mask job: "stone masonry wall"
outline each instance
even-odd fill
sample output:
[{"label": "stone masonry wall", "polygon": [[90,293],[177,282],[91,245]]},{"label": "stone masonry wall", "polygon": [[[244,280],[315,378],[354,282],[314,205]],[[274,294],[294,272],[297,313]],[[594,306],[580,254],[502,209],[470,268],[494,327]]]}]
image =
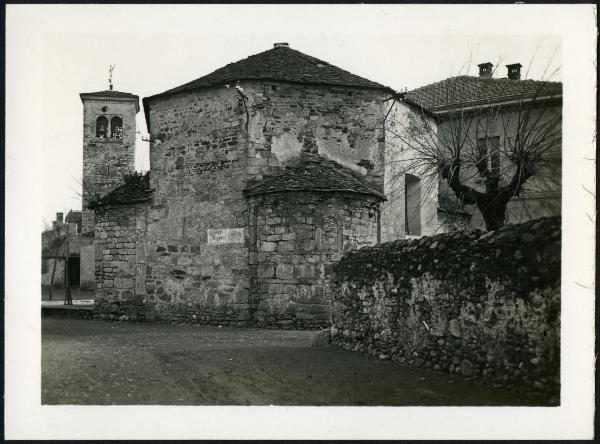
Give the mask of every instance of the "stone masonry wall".
[{"label": "stone masonry wall", "polygon": [[94,246],[96,255],[95,266],[96,283],[95,296],[95,304],[98,311],[103,314],[107,314],[113,305],[141,306],[144,302],[146,265],[145,260],[145,239],[147,212],[147,205],[143,203],[129,205],[114,205],[97,208],[95,213],[96,217]]},{"label": "stone masonry wall", "polygon": [[[214,324],[230,324],[244,323],[249,317],[249,287],[247,241],[247,203],[243,195],[248,159],[244,109],[239,102],[234,88],[227,89],[223,87],[155,99],[149,105],[149,127],[152,141],[150,151],[151,187],[155,189],[154,203],[150,209],[147,237],[148,254],[147,295],[146,309],[161,319],[190,320]],[[242,233],[234,239],[223,236],[215,240],[210,235],[214,232],[223,234],[227,230],[235,230]]]},{"label": "stone masonry wall", "polygon": [[451,373],[490,384],[519,390],[547,392],[554,402],[558,402],[560,383],[560,281],[561,225],[559,217],[534,220],[484,234],[479,231],[444,234],[410,241],[400,240],[362,249],[347,255],[334,268],[333,288],[334,302],[333,310],[334,343],[347,349],[363,352],[409,365]]},{"label": "stone masonry wall", "polygon": [[[154,203],[150,210],[147,237],[148,252],[147,303],[160,317],[194,319],[207,323],[245,323],[250,317],[249,293],[250,289],[249,240],[250,212],[243,192],[247,182],[278,174],[288,161],[296,159],[302,150],[328,155],[364,174],[367,180],[382,188],[381,156],[382,152],[382,92],[350,88],[249,81],[242,83],[246,100],[239,100],[234,87],[223,86],[151,99],[147,104],[151,146],[150,151],[151,187],[155,189]],[[242,236],[224,237],[217,243],[211,241],[211,232],[221,234],[233,231],[242,232]],[[368,168],[356,166],[363,159],[369,161]]]},{"label": "stone masonry wall", "polygon": [[[278,169],[298,157],[302,151],[328,157],[365,175],[365,179],[379,191],[383,191],[383,164],[384,134],[383,130],[384,100],[390,94],[378,90],[322,85],[301,85],[289,83],[248,81],[242,83],[246,95],[249,115],[249,177],[277,174]],[[357,166],[362,159],[372,163],[371,167]]]},{"label": "stone masonry wall", "polygon": [[340,259],[343,253],[377,243],[378,208],[380,203],[373,198],[355,194],[294,192],[253,197],[251,204],[253,209],[253,221],[251,230],[253,241],[250,255],[254,278],[252,293],[255,320],[258,325],[288,328],[316,328],[330,325],[330,315],[329,278],[332,265]]},{"label": "stone masonry wall", "polygon": [[[122,184],[123,175],[130,173],[134,170],[135,141],[136,124],[135,120],[136,112],[135,102],[130,100],[124,101],[116,101],[107,97],[106,99],[85,99],[83,119],[83,173],[82,232],[86,233],[94,230],[94,212],[87,208],[87,197],[91,194],[104,194]],[[105,116],[109,120],[116,115],[122,119],[123,127],[123,139],[106,138],[102,139],[96,138],[96,121],[99,116]]]}]

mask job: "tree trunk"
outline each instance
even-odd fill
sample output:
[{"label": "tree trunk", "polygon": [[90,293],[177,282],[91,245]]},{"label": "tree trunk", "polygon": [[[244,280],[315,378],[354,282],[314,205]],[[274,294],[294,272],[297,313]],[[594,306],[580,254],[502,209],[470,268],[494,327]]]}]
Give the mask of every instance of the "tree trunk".
[{"label": "tree trunk", "polygon": [[504,226],[506,219],[506,211],[509,198],[507,199],[499,193],[495,193],[487,194],[487,193],[477,200],[477,206],[483,217],[486,226],[486,230],[491,231],[496,230]]},{"label": "tree trunk", "polygon": [[53,268],[51,276],[49,295],[49,300],[52,300],[53,294],[53,288],[55,275],[57,260],[58,262],[58,257],[60,245],[60,243],[59,234],[55,239],[56,244],[55,249]]},{"label": "tree trunk", "polygon": [[70,248],[69,241],[69,237],[68,225],[67,227],[66,240],[65,263],[65,290],[64,305],[72,305],[72,300],[70,284],[69,275],[69,252]]}]

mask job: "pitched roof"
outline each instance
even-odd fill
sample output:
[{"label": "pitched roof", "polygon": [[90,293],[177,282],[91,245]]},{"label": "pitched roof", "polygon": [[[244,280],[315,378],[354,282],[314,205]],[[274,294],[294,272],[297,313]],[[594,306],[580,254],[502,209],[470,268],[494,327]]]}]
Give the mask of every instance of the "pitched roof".
[{"label": "pitched roof", "polygon": [[456,107],[474,106],[483,104],[500,103],[527,98],[538,98],[551,96],[562,97],[562,83],[558,82],[485,78],[469,76],[456,76],[407,92],[405,99],[409,102],[433,112],[441,112]]},{"label": "pitched roof", "polygon": [[287,170],[278,176],[267,178],[248,186],[244,193],[249,196],[296,191],[329,192],[347,192],[374,196],[382,200],[386,200],[385,196],[365,183],[362,178],[352,171],[334,161],[315,155],[305,154],[299,164]]},{"label": "pitched roof", "polygon": [[290,48],[287,44],[277,44],[274,48],[248,57],[244,59],[227,65],[211,73],[190,82],[151,97],[145,98],[144,101],[154,97],[192,90],[200,88],[219,85],[232,84],[239,80],[271,80],[315,84],[323,84],[378,89],[393,92],[390,88],[380,84],[358,76],[328,63]]},{"label": "pitched roof", "polygon": [[90,207],[95,207],[116,204],[126,204],[146,201],[149,200],[154,190],[149,188],[149,172],[144,175],[135,173],[124,178],[124,184],[112,190],[100,198],[98,202],[93,203]]},{"label": "pitched roof", "polygon": [[136,95],[130,93],[117,91],[113,90],[105,90],[101,91],[86,93],[81,93],[80,97],[82,101],[88,98],[106,98],[127,99],[131,99],[135,100],[136,106],[136,110],[139,111],[139,97]]}]

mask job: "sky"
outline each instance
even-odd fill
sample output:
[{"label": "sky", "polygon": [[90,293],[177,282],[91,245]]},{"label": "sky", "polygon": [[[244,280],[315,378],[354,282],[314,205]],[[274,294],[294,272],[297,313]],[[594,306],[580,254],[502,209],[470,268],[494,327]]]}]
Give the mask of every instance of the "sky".
[{"label": "sky", "polygon": [[[42,224],[50,222],[57,212],[81,208],[79,192],[82,172],[82,105],[78,93],[108,89],[108,65],[115,65],[113,80],[115,90],[133,93],[141,98],[161,92],[205,75],[227,64],[272,48],[274,42],[287,42],[293,48],[396,90],[412,89],[458,74],[477,75],[477,64],[490,61],[498,67],[495,76],[506,77],[506,64],[520,62],[528,78],[561,80],[561,37],[550,33],[533,33],[528,25],[518,29],[517,33],[500,33],[491,26],[498,14],[486,9],[471,17],[466,17],[459,7],[430,7],[338,5],[285,6],[193,5],[166,7],[113,5],[40,5],[30,8],[28,27],[40,20],[37,32],[39,75],[42,117],[36,130],[43,135]],[[148,144],[140,139],[147,134],[142,109],[137,117],[136,170],[149,169]],[[503,11],[514,13],[514,8],[499,8]],[[52,16],[52,21],[43,20],[43,16]],[[31,35],[24,34],[21,38],[30,39]],[[26,39],[20,43],[27,47]]]}]

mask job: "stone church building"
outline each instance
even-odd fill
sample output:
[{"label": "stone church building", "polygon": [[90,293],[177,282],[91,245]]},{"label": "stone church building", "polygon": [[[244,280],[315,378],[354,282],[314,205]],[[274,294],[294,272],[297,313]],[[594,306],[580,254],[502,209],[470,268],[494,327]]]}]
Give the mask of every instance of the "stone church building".
[{"label": "stone church building", "polygon": [[182,320],[225,325],[252,325],[297,328],[311,328],[329,325],[329,276],[331,266],[350,250],[404,237],[408,212],[420,220],[420,234],[432,234],[445,227],[435,188],[417,206],[406,201],[404,193],[394,193],[395,179],[386,160],[392,154],[386,144],[386,130],[417,111],[401,100],[393,89],[360,77],[279,43],[269,50],[228,65],[194,81],[143,99],[143,109],[150,137],[150,173],[143,175],[131,174],[123,180],[123,173],[133,171],[135,120],[139,107],[138,96],[113,90],[81,95],[84,106],[84,186],[94,192],[84,193],[83,230],[94,231],[93,257],[95,261],[96,303],[99,310],[128,306],[132,313],[149,319]]}]

